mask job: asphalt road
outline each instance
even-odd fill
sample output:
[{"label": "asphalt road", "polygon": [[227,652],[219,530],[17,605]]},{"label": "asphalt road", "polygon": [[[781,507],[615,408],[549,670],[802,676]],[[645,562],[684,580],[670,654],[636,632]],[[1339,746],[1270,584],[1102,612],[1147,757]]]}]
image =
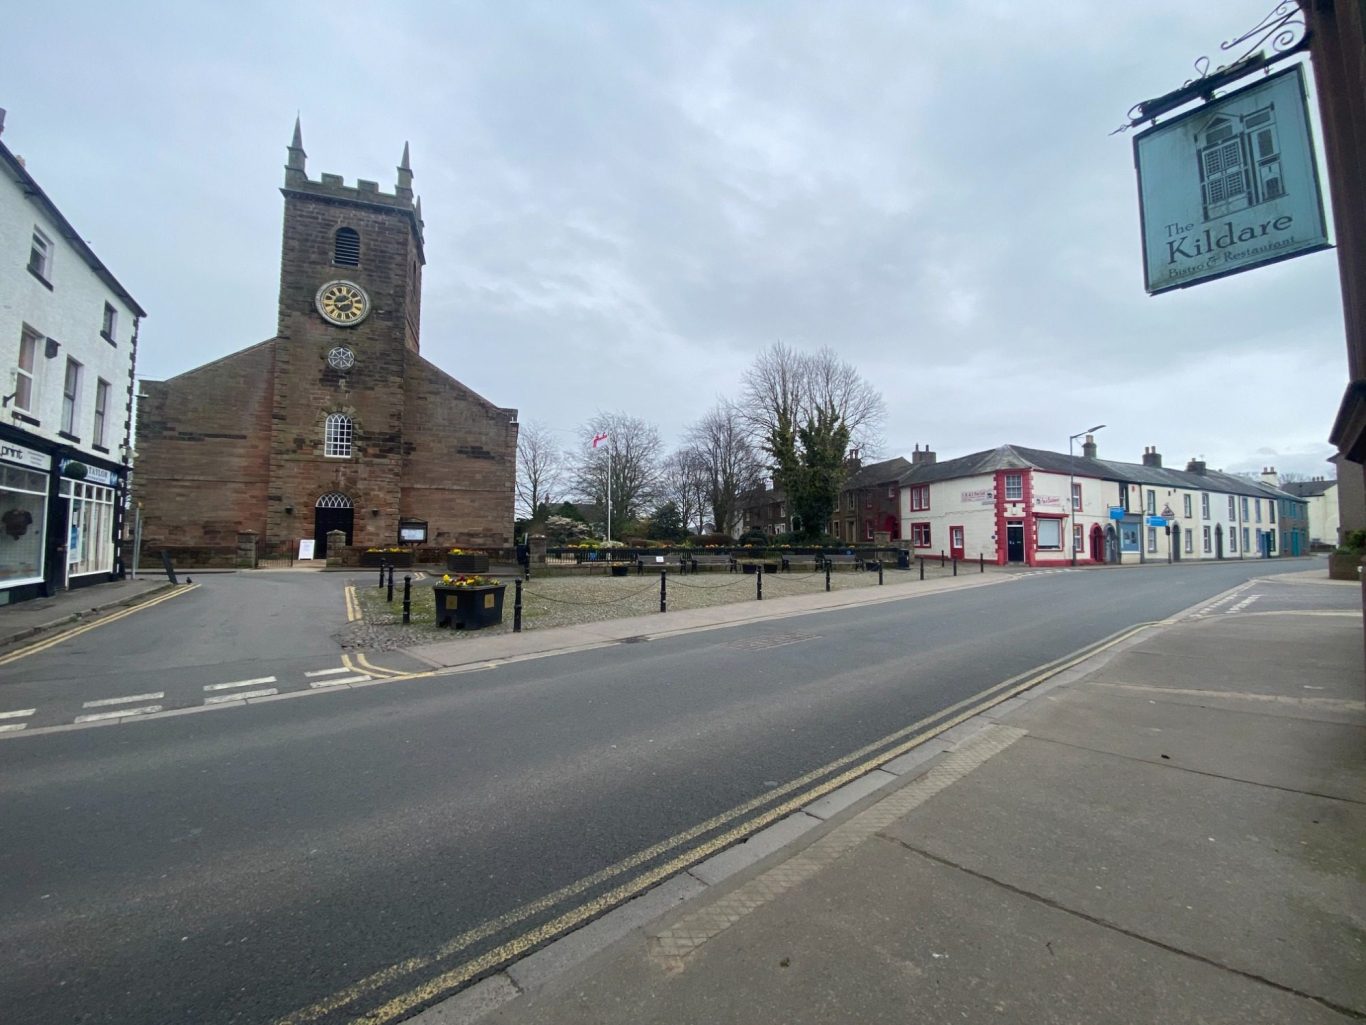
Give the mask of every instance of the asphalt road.
[{"label": "asphalt road", "polygon": [[[503,665],[493,669],[173,718],[4,740],[0,745],[0,1001],[7,1019],[28,1022],[344,1022],[583,903],[720,831],[694,827],[747,803],[759,810],[801,776],[819,780],[833,761],[990,686],[1141,622],[1165,617],[1258,574],[1306,569],[1300,561],[1041,575],[987,587]],[[270,620],[263,601],[213,642],[224,652],[265,651]],[[378,973],[355,1000],[327,999]],[[515,911],[568,886],[570,893],[519,916]]]}]

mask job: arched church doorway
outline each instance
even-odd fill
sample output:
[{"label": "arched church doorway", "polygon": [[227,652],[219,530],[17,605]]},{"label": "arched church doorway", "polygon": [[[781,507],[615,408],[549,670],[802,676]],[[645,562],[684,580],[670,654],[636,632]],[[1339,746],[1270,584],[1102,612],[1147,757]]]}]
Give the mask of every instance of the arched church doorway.
[{"label": "arched church doorway", "polygon": [[336,491],[323,494],[317,501],[315,509],[315,558],[325,558],[327,554],[327,533],[338,529],[344,533],[347,546],[352,543],[354,512],[351,501],[346,495]]}]

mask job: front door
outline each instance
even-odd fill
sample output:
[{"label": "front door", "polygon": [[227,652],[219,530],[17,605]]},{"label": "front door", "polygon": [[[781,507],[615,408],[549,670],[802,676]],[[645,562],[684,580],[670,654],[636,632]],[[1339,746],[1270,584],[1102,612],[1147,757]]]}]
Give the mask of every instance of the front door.
[{"label": "front door", "polygon": [[949,528],[950,548],[950,554],[951,558],[961,560],[965,558],[964,547],[964,530],[962,526],[952,526]]},{"label": "front door", "polygon": [[315,508],[315,558],[322,559],[327,556],[327,533],[338,529],[344,533],[347,546],[351,544],[353,535],[354,512],[349,498],[338,492],[330,492],[320,497]]},{"label": "front door", "polygon": [[1024,526],[1022,521],[1007,521],[1007,562],[1012,563],[1023,563],[1025,559]]},{"label": "front door", "polygon": [[1094,525],[1091,530],[1090,541],[1090,556],[1093,562],[1102,563],[1106,561],[1105,550],[1105,533],[1099,525]]}]

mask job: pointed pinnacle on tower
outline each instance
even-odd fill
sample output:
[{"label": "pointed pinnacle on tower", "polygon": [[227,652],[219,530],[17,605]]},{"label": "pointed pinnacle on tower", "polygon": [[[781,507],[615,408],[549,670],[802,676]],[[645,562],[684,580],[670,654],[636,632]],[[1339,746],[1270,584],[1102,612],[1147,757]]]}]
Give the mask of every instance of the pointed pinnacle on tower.
[{"label": "pointed pinnacle on tower", "polygon": [[409,143],[405,141],[400,165],[397,169],[398,175],[395,193],[400,197],[412,199],[412,183],[413,175],[410,165]]},{"label": "pointed pinnacle on tower", "polygon": [[288,148],[288,158],[286,166],[286,183],[306,180],[306,154],[303,148],[300,117],[297,113],[291,142]]}]

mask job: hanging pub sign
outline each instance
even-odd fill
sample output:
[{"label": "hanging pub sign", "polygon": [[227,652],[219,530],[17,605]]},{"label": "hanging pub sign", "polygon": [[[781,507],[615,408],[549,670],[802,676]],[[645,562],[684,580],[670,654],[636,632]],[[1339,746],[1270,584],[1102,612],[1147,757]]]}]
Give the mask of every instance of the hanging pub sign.
[{"label": "hanging pub sign", "polygon": [[1298,64],[1147,130],[1134,138],[1144,256],[1145,287],[1149,295],[1188,286],[1329,247],[1327,231],[1311,135],[1302,66]]}]

